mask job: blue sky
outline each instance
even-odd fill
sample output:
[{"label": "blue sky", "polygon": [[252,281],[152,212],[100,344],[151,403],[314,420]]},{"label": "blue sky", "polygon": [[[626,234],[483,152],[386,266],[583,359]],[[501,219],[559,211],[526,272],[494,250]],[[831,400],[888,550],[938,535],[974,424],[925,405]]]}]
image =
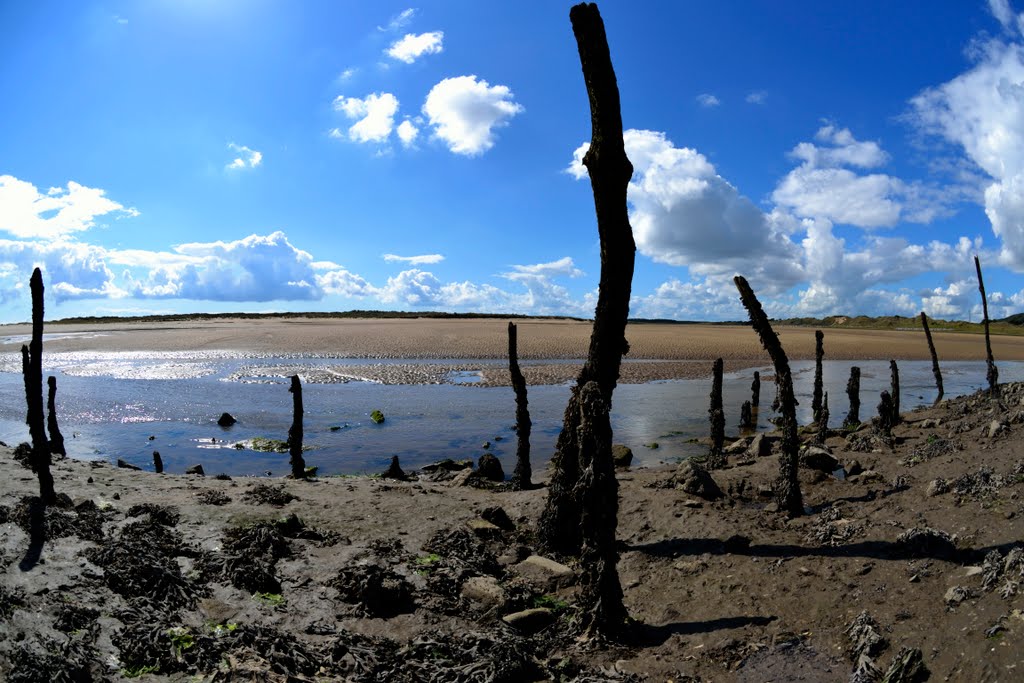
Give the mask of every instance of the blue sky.
[{"label": "blue sky", "polygon": [[[591,187],[579,162],[590,136],[589,110],[566,5],[547,0],[512,3],[287,2],[264,0],[153,0],[143,1],[0,3],[0,323],[29,318],[27,283],[33,266],[44,267],[48,317],[185,312],[386,309],[592,315],[600,267]],[[698,320],[743,318],[731,277],[745,274],[772,315],[893,314],[980,319],[972,256],[981,255],[994,318],[1024,309],[1024,16],[1006,0],[947,2],[736,2],[601,2],[622,99],[627,151],[636,167],[628,198],[638,250],[631,315]]]}]

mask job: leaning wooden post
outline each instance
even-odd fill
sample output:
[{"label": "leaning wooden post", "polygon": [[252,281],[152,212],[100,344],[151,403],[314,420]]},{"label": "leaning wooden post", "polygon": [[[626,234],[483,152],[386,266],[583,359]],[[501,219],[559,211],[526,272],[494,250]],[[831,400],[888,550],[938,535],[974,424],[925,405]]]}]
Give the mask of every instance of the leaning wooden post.
[{"label": "leaning wooden post", "polygon": [[822,376],[823,372],[823,334],[821,330],[815,330],[815,371],[813,383],[812,404],[811,406],[814,424],[819,421],[819,415],[822,404],[823,380]]},{"label": "leaning wooden post", "polygon": [[943,382],[941,372],[937,355],[926,314],[923,310],[920,315],[923,327],[926,337],[930,353],[932,364],[932,369],[935,379],[938,392],[935,402],[936,404],[940,402],[944,394]]},{"label": "leaning wooden post", "polygon": [[746,280],[741,276],[735,276],[734,281],[739,291],[742,303],[748,312],[753,327],[771,358],[774,366],[781,413],[782,449],[780,456],[780,475],[776,494],[779,507],[792,517],[805,514],[798,479],[798,436],[796,416],[796,400],[794,395],[792,377],[787,356],[762,307]]},{"label": "leaning wooden post", "polygon": [[900,380],[898,367],[896,361],[891,359],[890,361],[891,383],[890,391],[892,408],[891,424],[896,425],[901,422],[900,395]]},{"label": "leaning wooden post", "polygon": [[989,328],[989,320],[986,295],[982,276],[982,272],[978,256],[974,256],[979,288],[983,305],[983,320],[986,349],[986,361],[987,369],[986,376],[989,386],[990,397],[999,398],[998,377],[998,370],[995,364],[991,346]]},{"label": "leaning wooden post", "polygon": [[625,335],[635,256],[635,246],[626,203],[626,191],[634,168],[625,154],[619,94],[603,24],[596,5],[581,4],[572,8],[570,15],[590,104],[592,131],[590,147],[583,159],[591,180],[599,231],[601,267],[598,298],[587,359],[578,377],[564,415],[563,424],[551,462],[547,500],[538,525],[538,541],[546,552],[570,555],[578,553],[580,548],[580,505],[573,493],[580,475],[578,438],[580,391],[589,381],[596,381],[609,411],[623,356],[629,350]]},{"label": "leaning wooden post", "polygon": [[57,454],[66,457],[67,454],[64,443],[64,439],[58,425],[55,403],[56,387],[56,379],[53,375],[47,378],[48,389],[47,412],[47,429],[49,436],[49,449],[51,454]]},{"label": "leaning wooden post", "polygon": [[50,471],[51,455],[45,429],[42,388],[42,343],[44,312],[44,288],[40,268],[35,268],[30,279],[30,286],[32,302],[32,328],[30,344],[22,347],[22,362],[27,405],[26,422],[29,428],[32,444],[31,462],[39,480],[40,497],[45,505],[53,505],[56,501],[53,476]]},{"label": "leaning wooden post", "polygon": [[532,487],[532,470],[530,460],[530,439],[532,424],[529,413],[526,382],[518,363],[517,348],[517,329],[513,322],[508,322],[508,331],[509,365],[512,386],[514,391],[516,404],[516,424],[517,440],[516,463],[510,484],[514,490],[524,490]]},{"label": "leaning wooden post", "polygon": [[709,416],[711,444],[707,462],[708,469],[720,469],[725,466],[725,459],[723,453],[725,420],[723,406],[722,388],[723,382],[723,358],[717,358],[713,365],[713,378],[710,396]]},{"label": "leaning wooden post", "polygon": [[302,390],[299,375],[291,376],[291,385],[289,390],[293,395],[293,421],[288,433],[288,441],[290,456],[291,476],[295,479],[305,478],[305,463],[302,455],[303,439],[303,411]]},{"label": "leaning wooden post", "polygon": [[860,368],[856,366],[850,367],[850,376],[847,385],[847,390],[849,405],[849,411],[843,423],[844,429],[851,429],[860,425],[860,399],[859,395],[860,389]]}]

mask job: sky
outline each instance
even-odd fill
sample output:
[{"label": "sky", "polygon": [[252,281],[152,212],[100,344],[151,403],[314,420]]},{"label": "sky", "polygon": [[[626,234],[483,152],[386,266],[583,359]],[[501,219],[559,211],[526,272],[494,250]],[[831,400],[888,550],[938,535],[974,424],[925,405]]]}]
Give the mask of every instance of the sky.
[{"label": "sky", "polygon": [[[259,312],[379,309],[593,316],[600,266],[593,197],[582,159],[591,138],[589,108],[566,5],[551,0],[402,2],[245,0],[51,1],[0,3],[0,323],[30,319],[28,280],[34,266],[44,270],[47,318],[199,312]],[[972,257],[980,256],[993,319],[1024,310],[1024,14],[1008,0],[794,2],[600,2],[621,95],[626,150],[635,168],[627,196],[637,250],[630,316],[687,320],[744,319],[732,276],[745,275],[772,317],[897,314],[980,320],[982,312]]]}]

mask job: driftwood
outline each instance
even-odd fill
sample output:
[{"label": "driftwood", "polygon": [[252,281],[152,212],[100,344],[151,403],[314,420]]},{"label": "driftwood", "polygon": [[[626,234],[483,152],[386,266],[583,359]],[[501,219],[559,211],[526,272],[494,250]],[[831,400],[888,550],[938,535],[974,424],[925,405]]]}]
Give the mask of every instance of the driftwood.
[{"label": "driftwood", "polygon": [[40,269],[36,268],[31,276],[30,285],[32,304],[32,328],[30,344],[22,347],[22,363],[27,406],[26,422],[29,428],[32,445],[31,464],[38,477],[40,489],[40,497],[45,505],[53,505],[56,501],[53,476],[50,471],[51,456],[50,447],[45,431],[42,388],[42,344],[44,309],[44,288]]},{"label": "driftwood", "polygon": [[823,372],[823,333],[819,330],[815,330],[815,371],[813,383],[812,404],[811,404],[813,420],[814,424],[819,422],[819,415],[822,405],[823,380],[822,376]]},{"label": "driftwood", "polygon": [[932,363],[932,369],[938,392],[935,402],[937,404],[942,400],[944,393],[943,382],[939,362],[928,322],[926,314],[922,310],[920,316],[928,345]]},{"label": "driftwood", "polygon": [[[619,94],[603,24],[596,5],[579,4],[571,9],[570,18],[577,43],[591,110],[592,134],[590,146],[583,159],[591,180],[599,233],[601,266],[598,297],[587,359],[579,374],[564,415],[563,424],[550,465],[551,472],[546,503],[538,524],[538,538],[541,548],[550,554],[576,555],[581,547],[581,504],[575,491],[582,472],[579,460],[579,438],[581,389],[592,381],[596,382],[604,402],[610,411],[623,353],[629,352],[625,334],[635,257],[635,244],[628,216],[626,193],[633,169],[624,149]],[[597,456],[604,459],[606,451],[602,449]]]},{"label": "driftwood", "polygon": [[995,364],[991,345],[989,329],[989,321],[987,301],[979,258],[975,255],[974,259],[976,267],[979,288],[983,306],[983,321],[986,349],[986,363],[987,369],[986,376],[989,386],[989,393],[992,398],[999,398],[998,375],[998,369]]},{"label": "driftwood", "polygon": [[707,461],[708,469],[719,469],[725,466],[725,460],[723,452],[725,422],[722,391],[723,387],[723,358],[717,358],[712,366],[713,378],[710,396],[709,416],[711,445]]},{"label": "driftwood", "polygon": [[850,367],[850,376],[847,385],[847,390],[849,405],[849,411],[843,423],[844,429],[849,429],[857,427],[861,423],[860,416],[860,368],[856,366]]},{"label": "driftwood", "polygon": [[516,404],[516,429],[517,437],[516,464],[511,478],[510,485],[514,490],[524,490],[532,487],[532,470],[530,460],[530,440],[532,424],[529,412],[526,382],[518,363],[517,344],[517,329],[514,323],[508,322],[508,344],[509,366],[512,386],[514,391]]},{"label": "driftwood", "polygon": [[734,281],[739,291],[741,300],[749,315],[753,327],[765,349],[772,359],[776,376],[777,396],[781,411],[780,427],[782,432],[782,449],[780,455],[780,474],[776,492],[778,506],[792,517],[804,514],[803,504],[798,479],[798,437],[796,415],[796,401],[793,390],[793,382],[787,356],[760,303],[744,277],[736,276]]},{"label": "driftwood", "polygon": [[47,410],[47,429],[49,437],[49,453],[56,454],[66,457],[67,453],[65,448],[64,439],[58,425],[55,401],[56,389],[56,379],[53,375],[47,378],[48,389]]},{"label": "driftwood", "polygon": [[302,479],[306,476],[304,459],[302,455],[303,441],[303,416],[304,412],[300,379],[298,375],[293,375],[291,379],[291,384],[289,392],[293,394],[293,421],[288,433],[288,441],[290,457],[291,475],[293,479]]}]

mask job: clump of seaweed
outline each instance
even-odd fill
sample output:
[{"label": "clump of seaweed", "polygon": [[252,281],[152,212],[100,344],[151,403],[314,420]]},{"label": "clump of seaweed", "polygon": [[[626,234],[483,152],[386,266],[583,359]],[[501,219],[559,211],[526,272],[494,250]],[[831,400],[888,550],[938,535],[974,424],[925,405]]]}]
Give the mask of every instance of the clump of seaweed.
[{"label": "clump of seaweed", "polygon": [[344,602],[358,605],[361,612],[368,616],[385,618],[413,611],[415,607],[411,587],[405,578],[391,570],[374,563],[362,563],[343,569],[328,584],[338,590],[339,598]]},{"label": "clump of seaweed", "polygon": [[231,497],[221,491],[214,489],[204,489],[195,494],[196,499],[200,504],[220,506],[232,502]]},{"label": "clump of seaweed", "polygon": [[149,515],[149,519],[157,524],[173,527],[177,525],[180,520],[180,513],[175,507],[149,503],[144,503],[130,507],[127,512],[128,517],[138,517],[144,515]]},{"label": "clump of seaweed", "polygon": [[255,504],[267,504],[276,507],[281,507],[298,498],[286,490],[284,484],[275,485],[262,484],[257,484],[246,491],[242,496],[246,501]]}]

